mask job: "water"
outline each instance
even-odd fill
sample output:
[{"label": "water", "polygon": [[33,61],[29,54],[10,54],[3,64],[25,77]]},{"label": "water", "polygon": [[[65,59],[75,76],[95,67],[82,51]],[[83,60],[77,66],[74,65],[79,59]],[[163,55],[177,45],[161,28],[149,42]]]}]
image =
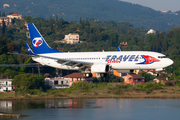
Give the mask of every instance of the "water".
[{"label": "water", "polygon": [[65,120],[157,120],[166,120],[175,119],[175,120],[180,118],[180,100],[162,99],[67,99],[59,100],[33,100],[29,101],[25,100],[19,101],[0,101],[0,112],[15,113],[24,115],[28,115],[28,117],[25,117],[19,119],[21,120],[60,120],[58,119]]}]

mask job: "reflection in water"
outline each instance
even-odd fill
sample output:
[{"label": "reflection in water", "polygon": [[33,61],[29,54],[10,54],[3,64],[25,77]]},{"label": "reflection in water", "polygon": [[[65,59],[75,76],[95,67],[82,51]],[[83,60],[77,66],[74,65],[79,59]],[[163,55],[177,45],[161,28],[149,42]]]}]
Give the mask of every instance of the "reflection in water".
[{"label": "reflection in water", "polygon": [[31,120],[36,119],[40,120],[59,119],[63,119],[70,120],[74,119],[81,120],[91,120],[93,119],[108,120],[112,119],[113,120],[119,119],[124,120],[131,120],[131,119],[135,120],[139,120],[143,119],[146,120],[161,119],[165,120],[174,119],[180,118],[180,113],[179,115],[180,107],[180,100],[170,100],[150,99],[57,99],[53,100],[24,100],[4,101],[0,101],[0,112],[15,113],[19,114],[28,115],[28,117],[21,118],[21,120]]},{"label": "reflection in water", "polygon": [[11,111],[12,109],[12,101],[0,101],[0,111],[6,111],[4,110]]},{"label": "reflection in water", "polygon": [[80,99],[66,99],[64,100],[52,100],[46,101],[45,106],[47,108],[83,108],[85,105],[84,100]]},{"label": "reflection in water", "polygon": [[[82,99],[65,99],[61,100],[44,100],[46,101],[42,100],[22,100],[6,101],[0,101],[0,112],[3,111],[7,110],[11,110],[14,109],[12,110],[25,109],[34,109],[51,108],[81,108],[85,107],[85,101]],[[87,102],[86,105],[88,106]]]}]

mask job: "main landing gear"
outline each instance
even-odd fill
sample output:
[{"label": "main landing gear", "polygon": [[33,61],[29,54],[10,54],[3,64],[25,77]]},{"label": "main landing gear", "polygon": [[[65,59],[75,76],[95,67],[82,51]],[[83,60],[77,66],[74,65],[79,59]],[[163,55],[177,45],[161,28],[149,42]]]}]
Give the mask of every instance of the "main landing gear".
[{"label": "main landing gear", "polygon": [[83,75],[87,78],[92,77],[92,73],[86,73]]}]

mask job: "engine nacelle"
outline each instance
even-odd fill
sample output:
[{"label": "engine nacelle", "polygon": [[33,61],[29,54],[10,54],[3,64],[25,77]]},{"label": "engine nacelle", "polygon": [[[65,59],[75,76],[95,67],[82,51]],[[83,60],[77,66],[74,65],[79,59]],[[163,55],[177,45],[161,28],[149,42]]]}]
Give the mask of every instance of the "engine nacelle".
[{"label": "engine nacelle", "polygon": [[92,65],[91,68],[91,72],[96,73],[105,73],[109,72],[110,68],[110,66],[105,63],[100,63],[98,64],[99,63]]}]

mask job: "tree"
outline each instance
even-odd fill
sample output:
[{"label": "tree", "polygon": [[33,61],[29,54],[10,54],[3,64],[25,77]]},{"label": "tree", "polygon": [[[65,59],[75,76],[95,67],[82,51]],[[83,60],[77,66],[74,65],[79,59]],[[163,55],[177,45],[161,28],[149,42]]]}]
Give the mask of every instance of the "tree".
[{"label": "tree", "polygon": [[143,45],[143,40],[141,38],[140,43],[140,50],[143,51],[144,50]]},{"label": "tree", "polygon": [[10,79],[14,78],[14,76],[18,74],[18,72],[10,69],[6,69],[5,73],[3,73],[9,77],[7,78],[12,78]]},{"label": "tree", "polygon": [[21,75],[16,75],[13,80],[13,85],[17,87],[17,88],[24,89],[35,89],[44,88],[44,77],[42,76],[34,76],[30,74],[19,74]]},{"label": "tree", "polygon": [[5,17],[5,12],[3,12],[2,17]]},{"label": "tree", "polygon": [[14,14],[13,12],[10,12],[9,15]]},{"label": "tree", "polygon": [[82,20],[80,16],[80,18],[79,23],[82,24]]},{"label": "tree", "polygon": [[3,18],[2,25],[2,33],[3,37],[4,37],[6,29],[6,25],[4,20]]},{"label": "tree", "polygon": [[148,73],[142,71],[142,72],[139,73],[140,75],[144,77],[145,81],[146,82],[147,82],[154,79],[155,77],[152,75]]}]

